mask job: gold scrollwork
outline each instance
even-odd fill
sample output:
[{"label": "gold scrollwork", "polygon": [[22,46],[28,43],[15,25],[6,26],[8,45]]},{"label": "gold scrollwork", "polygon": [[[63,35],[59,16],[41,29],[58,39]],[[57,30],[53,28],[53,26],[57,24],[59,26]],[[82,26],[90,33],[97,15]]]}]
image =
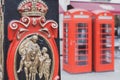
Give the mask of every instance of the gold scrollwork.
[{"label": "gold scrollwork", "polygon": [[36,76],[38,73],[40,80],[44,75],[45,80],[49,80],[50,76],[50,72],[51,60],[48,53],[48,48],[46,47],[42,47],[42,50],[40,50],[40,47],[37,42],[38,38],[38,35],[32,35],[32,36],[27,38],[22,42],[18,48],[18,51],[21,56],[20,65],[18,71],[17,69],[17,73],[19,73],[23,70],[25,72],[26,80],[36,80]]}]

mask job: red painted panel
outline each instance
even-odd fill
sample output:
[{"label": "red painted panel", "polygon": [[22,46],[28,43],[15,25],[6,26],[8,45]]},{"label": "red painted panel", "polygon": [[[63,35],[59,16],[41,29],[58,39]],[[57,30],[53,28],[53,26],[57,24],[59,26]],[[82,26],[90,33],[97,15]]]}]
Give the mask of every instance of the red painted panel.
[{"label": "red painted panel", "polygon": [[94,23],[93,32],[94,35],[93,39],[94,45],[93,49],[94,57],[93,55],[94,61],[93,59],[94,63],[94,70],[98,72],[101,71],[110,71],[114,70],[114,18],[113,14],[107,11],[102,11],[96,10],[98,11],[93,11],[94,15],[93,25]]},{"label": "red painted panel", "polygon": [[[58,76],[59,66],[59,58],[58,51],[54,38],[57,38],[57,35],[54,33],[57,33],[57,23],[51,20],[48,20],[46,23],[46,21],[42,24],[40,26],[39,21],[41,21],[41,18],[40,17],[36,18],[35,17],[36,21],[37,24],[33,26],[32,24],[33,18],[29,17],[22,17],[21,21],[17,21],[15,20],[10,22],[9,26],[8,27],[8,34],[9,32],[8,37],[10,41],[12,41],[10,46],[9,48],[7,60],[7,70],[9,78],[9,80],[16,80],[15,75],[15,65],[16,65],[15,63],[17,52],[16,52],[18,47],[19,47],[20,44],[27,36],[35,34],[40,36],[44,38],[47,41],[51,48],[52,49],[54,65],[53,67],[54,67],[52,80],[53,80]],[[24,26],[28,24],[23,23],[22,19],[27,19],[28,23],[29,21],[28,26]],[[48,31],[48,32],[43,30],[43,29],[47,29]],[[13,25],[15,24],[16,26]],[[45,26],[42,26],[43,25]],[[53,25],[55,26],[52,26]]]},{"label": "red painted panel", "polygon": [[85,10],[79,9],[74,9],[67,11],[64,15],[64,25],[63,36],[64,34],[63,43],[63,69],[68,72],[73,73],[78,73],[91,72],[92,70],[92,14],[89,12]]}]

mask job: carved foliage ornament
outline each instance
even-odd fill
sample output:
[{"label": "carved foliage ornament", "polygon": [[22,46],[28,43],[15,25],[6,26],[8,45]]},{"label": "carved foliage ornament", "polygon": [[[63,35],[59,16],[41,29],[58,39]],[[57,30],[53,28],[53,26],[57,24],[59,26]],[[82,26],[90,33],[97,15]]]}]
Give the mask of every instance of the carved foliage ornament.
[{"label": "carved foliage ornament", "polygon": [[[9,23],[8,30],[8,39],[12,42],[9,49],[8,53],[7,64],[7,68],[9,79],[10,80],[15,80],[19,79],[19,76],[22,75],[27,80],[56,80],[60,77],[58,77],[59,64],[58,53],[57,48],[55,43],[54,38],[57,38],[58,25],[55,21],[51,20],[46,20],[45,18],[46,12],[47,14],[48,9],[47,5],[41,0],[24,0],[19,4],[18,9],[19,12],[22,16],[23,17],[19,20],[14,20]],[[13,48],[13,46],[15,47],[17,48]],[[12,66],[12,70],[11,68]]]},{"label": "carved foliage ornament", "polygon": [[[48,37],[48,38],[52,37],[56,38],[57,36],[57,32],[58,24],[53,20],[47,20],[46,22],[45,15],[47,12],[48,8],[46,4],[41,0],[25,0],[19,4],[18,8],[19,14],[20,12],[22,16],[23,16],[20,21],[16,20],[14,20],[10,22],[10,26],[9,31],[13,30],[19,30],[19,32],[18,32],[16,37],[18,38],[16,39],[20,39],[20,35],[21,37],[22,33],[27,32],[29,27],[32,28],[30,27],[31,25],[34,29],[34,27],[38,27],[39,25],[39,27],[38,31],[41,32],[45,33]],[[8,36],[10,37],[10,40],[12,40],[12,38],[13,38],[15,34],[13,35]],[[13,32],[16,33],[15,31]],[[22,25],[22,29],[21,27]]]},{"label": "carved foliage ornament", "polygon": [[47,5],[41,0],[24,0],[23,3],[22,1],[18,7],[18,11],[23,15],[21,16],[45,16],[46,12],[47,14],[48,9]]}]

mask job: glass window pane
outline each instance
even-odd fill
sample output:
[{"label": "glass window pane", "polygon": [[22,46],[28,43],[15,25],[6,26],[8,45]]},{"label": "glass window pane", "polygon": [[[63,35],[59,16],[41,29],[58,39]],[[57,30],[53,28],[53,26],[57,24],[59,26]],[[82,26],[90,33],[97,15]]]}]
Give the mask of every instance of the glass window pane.
[{"label": "glass window pane", "polygon": [[110,62],[109,62],[105,60],[104,61],[103,59],[102,64],[110,64],[111,61],[111,60],[109,60]]},{"label": "glass window pane", "polygon": [[87,38],[87,34],[85,33],[83,34],[77,34],[77,38],[83,38],[81,39]]},{"label": "glass window pane", "polygon": [[87,54],[87,50],[78,50],[78,54]]},{"label": "glass window pane", "polygon": [[78,45],[78,49],[87,49],[88,46],[86,45]]},{"label": "glass window pane", "polygon": [[82,62],[77,62],[77,65],[82,66],[87,65],[87,62],[85,61],[80,61]]},{"label": "glass window pane", "polygon": [[89,31],[85,28],[78,28],[78,32],[81,33],[85,33]]},{"label": "glass window pane", "polygon": [[87,53],[88,49],[87,51],[88,45],[87,46],[88,40],[88,38],[87,40],[88,36],[88,30],[87,26],[88,28],[87,23],[77,23],[77,24],[76,28],[77,26],[76,31],[76,46],[77,44],[76,51],[76,59],[75,57],[76,61],[76,64],[80,66],[86,65],[87,63],[88,58],[87,60],[88,56],[87,55],[88,51]]},{"label": "glass window pane", "polygon": [[107,64],[111,63],[112,59],[111,61],[111,50],[102,50],[101,53],[102,54],[101,57],[102,64]]},{"label": "glass window pane", "polygon": [[77,43],[80,45],[84,45],[84,43],[88,43],[88,40],[84,39],[79,39],[78,41],[77,39]]},{"label": "glass window pane", "polygon": [[78,23],[77,26],[80,27],[87,27],[87,24],[85,23]]},{"label": "glass window pane", "polygon": [[87,56],[78,56],[78,60],[82,60],[86,61],[87,60]]},{"label": "glass window pane", "polygon": [[64,47],[63,45],[64,49],[62,50],[64,50],[63,59],[64,63],[67,64],[68,64],[68,25],[69,27],[68,23],[64,23],[64,37],[63,35],[64,39],[63,38]]}]

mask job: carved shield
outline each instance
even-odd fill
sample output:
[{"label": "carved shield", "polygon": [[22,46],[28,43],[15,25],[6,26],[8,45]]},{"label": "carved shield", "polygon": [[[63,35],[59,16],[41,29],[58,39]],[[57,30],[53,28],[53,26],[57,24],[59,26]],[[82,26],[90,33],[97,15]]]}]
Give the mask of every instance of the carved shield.
[{"label": "carved shield", "polygon": [[25,1],[21,2],[18,8],[18,11],[21,13],[22,17],[20,20],[14,20],[9,23],[8,28],[8,38],[11,42],[8,52],[7,63],[7,69],[9,80],[54,80],[58,78],[59,66],[59,59],[58,50],[55,42],[55,38],[57,38],[57,35],[58,25],[55,21],[51,20],[46,20],[45,17],[44,17],[47,12],[48,8],[46,4],[41,0],[23,0]]}]

